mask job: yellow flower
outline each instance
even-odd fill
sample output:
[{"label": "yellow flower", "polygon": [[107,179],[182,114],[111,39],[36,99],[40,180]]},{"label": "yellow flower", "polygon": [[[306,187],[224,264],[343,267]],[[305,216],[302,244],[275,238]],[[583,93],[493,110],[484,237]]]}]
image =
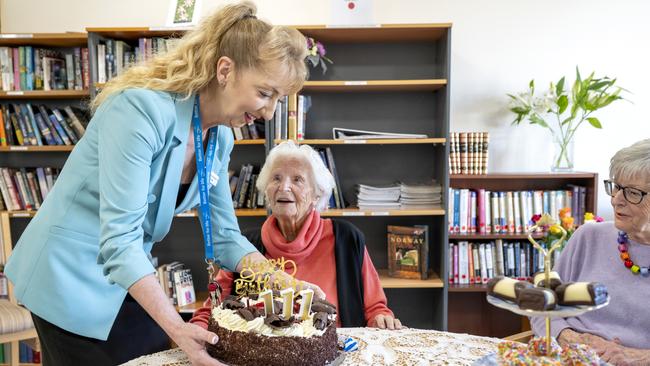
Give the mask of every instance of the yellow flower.
[{"label": "yellow flower", "polygon": [[584,222],[589,222],[594,221],[594,214],[590,212],[586,212],[584,215]]},{"label": "yellow flower", "polygon": [[559,225],[557,224],[553,224],[555,225],[550,226],[549,231],[552,235],[561,235],[562,231]]},{"label": "yellow flower", "polygon": [[317,54],[317,47],[315,46],[311,48],[310,53],[312,56],[316,56]]}]

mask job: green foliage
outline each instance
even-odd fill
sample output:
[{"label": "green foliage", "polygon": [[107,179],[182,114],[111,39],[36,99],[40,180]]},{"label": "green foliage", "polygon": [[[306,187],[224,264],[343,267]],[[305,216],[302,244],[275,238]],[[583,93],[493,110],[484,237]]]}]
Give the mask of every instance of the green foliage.
[{"label": "green foliage", "polygon": [[[565,76],[556,83],[551,83],[548,91],[541,97],[534,97],[535,89],[534,80],[530,80],[527,91],[515,95],[507,94],[512,103],[509,110],[515,114],[512,125],[518,125],[525,121],[548,128],[563,141],[570,141],[577,128],[586,120],[592,126],[599,129],[603,126],[598,118],[591,116],[593,112],[605,107],[617,100],[624,99],[620,94],[624,89],[615,85],[617,80],[608,77],[596,78],[593,72],[587,77],[583,79],[576,66],[576,77],[570,90],[565,90]],[[558,123],[551,123],[548,118],[556,119]],[[554,128],[556,124],[558,129]]]}]

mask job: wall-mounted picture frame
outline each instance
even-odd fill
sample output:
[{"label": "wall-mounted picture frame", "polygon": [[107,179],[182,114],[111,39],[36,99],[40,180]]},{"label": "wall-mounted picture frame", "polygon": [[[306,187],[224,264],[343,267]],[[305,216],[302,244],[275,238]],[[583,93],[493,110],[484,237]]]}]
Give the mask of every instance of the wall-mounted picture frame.
[{"label": "wall-mounted picture frame", "polygon": [[169,8],[166,25],[172,27],[183,27],[196,25],[200,17],[202,0],[170,0]]}]

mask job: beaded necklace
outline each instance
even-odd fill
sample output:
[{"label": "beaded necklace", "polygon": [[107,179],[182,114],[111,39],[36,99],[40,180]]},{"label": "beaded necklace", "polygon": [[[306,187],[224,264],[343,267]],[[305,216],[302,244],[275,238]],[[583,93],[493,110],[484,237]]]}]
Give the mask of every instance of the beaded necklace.
[{"label": "beaded necklace", "polygon": [[640,274],[644,277],[649,277],[650,273],[649,267],[641,267],[635,264],[631,259],[628,251],[628,247],[629,239],[627,234],[622,231],[618,231],[618,248],[620,253],[620,257],[623,261],[626,268],[630,269],[633,274]]}]

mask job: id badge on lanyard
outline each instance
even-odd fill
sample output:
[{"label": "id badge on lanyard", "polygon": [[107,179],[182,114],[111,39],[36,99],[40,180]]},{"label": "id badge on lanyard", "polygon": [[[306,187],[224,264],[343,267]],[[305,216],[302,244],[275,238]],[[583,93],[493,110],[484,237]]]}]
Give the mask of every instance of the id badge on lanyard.
[{"label": "id badge on lanyard", "polygon": [[212,165],[216,149],[216,145],[217,133],[211,129],[209,130],[207,149],[205,155],[203,153],[203,138],[200,114],[199,98],[197,94],[194,105],[192,119],[197,176],[200,200],[199,213],[202,219],[202,231],[204,243],[204,254],[205,260],[208,265],[207,269],[209,274],[208,289],[211,293],[213,307],[221,300],[219,287],[215,280],[214,254],[211,219],[209,201],[209,185],[216,185],[219,177],[212,173]]}]

